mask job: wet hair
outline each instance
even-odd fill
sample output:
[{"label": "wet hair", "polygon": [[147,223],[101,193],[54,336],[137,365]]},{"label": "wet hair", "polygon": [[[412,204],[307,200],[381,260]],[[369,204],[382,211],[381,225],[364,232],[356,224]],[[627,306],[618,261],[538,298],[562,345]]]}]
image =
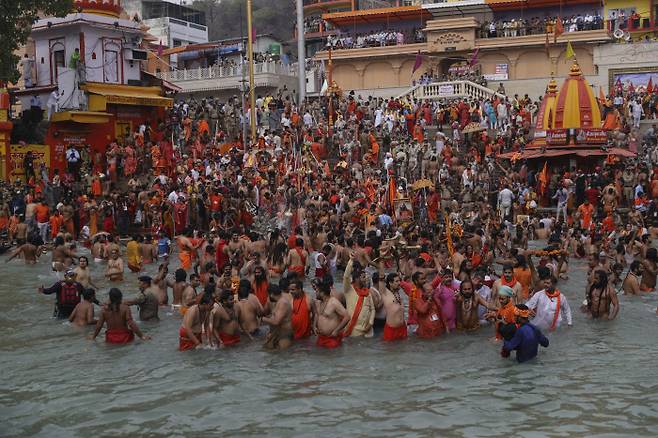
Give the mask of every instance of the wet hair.
[{"label": "wet hair", "polygon": [[95,294],[95,290],[90,288],[85,288],[84,290],[83,288],[82,295],[83,299],[87,301],[91,301],[93,298]]},{"label": "wet hair", "polygon": [[290,283],[290,285],[294,285],[293,284],[301,291],[303,290],[303,281],[299,279],[293,279]]},{"label": "wet hair", "polygon": [[283,291],[287,291],[291,280],[287,278],[281,278],[279,282],[278,287]]},{"label": "wet hair", "polygon": [[399,278],[399,274],[396,272],[394,272],[387,275],[386,274],[385,281],[386,287],[390,289],[390,285],[394,282],[396,278]]},{"label": "wet hair", "polygon": [[140,282],[144,282],[150,285],[151,285],[152,281],[152,279],[150,276],[144,275],[137,278]]},{"label": "wet hair", "polygon": [[109,298],[110,302],[109,309],[114,312],[118,312],[119,311],[122,300],[122,292],[117,288],[111,288],[109,292]]},{"label": "wet hair", "polygon": [[79,255],[78,260],[84,259],[87,263],[88,265],[89,261],[88,258],[85,256],[80,256]]},{"label": "wet hair", "polygon": [[540,280],[542,280],[550,276],[551,276],[551,272],[549,268],[545,266],[538,266],[537,269],[537,273]]},{"label": "wet hair", "polygon": [[207,285],[204,289],[203,296],[202,294],[201,298],[198,303],[199,305],[204,304],[211,304],[213,301],[213,297],[215,289],[215,287],[211,285]]},{"label": "wet hair", "polygon": [[219,299],[220,302],[226,302],[233,294],[231,290],[224,289],[220,294]]},{"label": "wet hair", "polygon": [[630,265],[630,271],[634,271],[633,272],[637,271],[640,266],[641,266],[641,262],[638,260],[634,260]]},{"label": "wet hair", "polygon": [[358,262],[353,262],[353,268],[351,276],[353,282],[356,281],[364,270]]},{"label": "wet hair", "polygon": [[175,271],[175,281],[177,282],[181,282],[186,280],[187,276],[187,274],[185,270],[181,268],[180,268]]},{"label": "wet hair", "polygon": [[302,248],[304,247],[304,242],[303,238],[297,238],[295,241],[296,246]]},{"label": "wet hair", "polygon": [[274,284],[270,284],[268,287],[268,295],[273,296],[280,296],[282,292],[281,288],[278,285]]},{"label": "wet hair", "polygon": [[416,271],[412,276],[412,282],[414,283],[418,282],[416,281],[424,274],[420,271]]}]

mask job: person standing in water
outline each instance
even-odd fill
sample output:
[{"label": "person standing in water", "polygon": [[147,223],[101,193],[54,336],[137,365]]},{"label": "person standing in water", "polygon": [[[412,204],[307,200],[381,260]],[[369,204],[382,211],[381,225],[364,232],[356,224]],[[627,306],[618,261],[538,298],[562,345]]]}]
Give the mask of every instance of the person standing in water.
[{"label": "person standing in water", "polygon": [[315,330],[318,336],[316,344],[318,347],[331,348],[338,348],[342,343],[342,333],[344,329],[350,321],[350,315],[342,304],[335,298],[331,296],[331,288],[327,283],[321,282],[318,286],[318,299],[315,303],[316,310],[314,313],[315,317],[314,324]]},{"label": "person standing in water", "polygon": [[135,299],[126,301],[125,304],[129,306],[136,305],[139,307],[139,315],[140,321],[159,321],[158,311],[159,307],[159,301],[157,296],[152,287],[152,280],[150,276],[141,276],[138,278],[139,284],[139,294]]},{"label": "person standing in water", "polygon": [[557,329],[565,319],[568,326],[572,326],[572,316],[570,307],[567,299],[560,291],[556,289],[557,279],[554,275],[550,275],[542,279],[544,287],[545,288],[532,296],[526,304],[529,309],[535,309],[535,315],[531,322],[539,329],[553,331]]},{"label": "person standing in water", "polygon": [[83,290],[82,294],[83,300],[79,303],[78,303],[69,317],[69,321],[74,325],[81,327],[89,325],[94,325],[98,322],[94,318],[94,303],[98,303],[95,296],[95,290],[88,288]]},{"label": "person standing in water", "polygon": [[135,322],[133,321],[130,309],[127,305],[122,303],[122,294],[120,290],[116,288],[111,288],[109,294],[109,304],[101,312],[94,334],[89,338],[94,341],[105,324],[106,326],[106,342],[116,344],[125,344],[134,341],[134,334],[136,334],[143,340],[148,340],[151,338],[143,334]]},{"label": "person standing in water", "polygon": [[289,348],[292,343],[293,336],[292,319],[292,301],[287,294],[284,295],[278,285],[271,284],[268,288],[269,299],[273,306],[273,310],[271,315],[262,319],[262,322],[270,326],[270,330],[266,338],[264,346],[266,349],[277,350],[283,350]]},{"label": "person standing in water", "polygon": [[529,322],[530,311],[526,305],[517,305],[515,309],[516,321],[518,328],[511,339],[505,341],[501,354],[504,357],[509,357],[511,351],[516,351],[516,358],[519,363],[528,361],[536,357],[538,353],[538,346],[549,347],[549,341],[542,333],[540,329],[536,327]]},{"label": "person standing in water", "polygon": [[204,331],[208,334],[209,326],[209,320],[214,300],[213,297],[214,287],[207,287],[198,304],[191,306],[186,312],[179,330],[179,351],[186,351],[194,349],[201,345],[203,341],[202,338]]},{"label": "person standing in water", "polygon": [[619,303],[617,297],[616,292],[608,280],[608,274],[604,271],[596,271],[595,276],[596,280],[588,289],[586,296],[586,304],[583,309],[592,319],[604,319],[611,320],[615,318],[619,311]]},{"label": "person standing in water", "polygon": [[81,284],[76,281],[76,276],[74,270],[67,270],[64,277],[64,281],[59,281],[49,288],[44,288],[43,285],[39,287],[38,291],[43,294],[56,294],[55,312],[55,317],[62,319],[69,317],[77,305],[81,300],[82,293],[84,288]]},{"label": "person standing in water", "polygon": [[91,271],[88,265],[88,258],[85,256],[80,256],[78,259],[79,265],[73,270],[76,274],[76,281],[83,285],[84,288],[89,288],[100,289],[93,282],[91,278]]}]

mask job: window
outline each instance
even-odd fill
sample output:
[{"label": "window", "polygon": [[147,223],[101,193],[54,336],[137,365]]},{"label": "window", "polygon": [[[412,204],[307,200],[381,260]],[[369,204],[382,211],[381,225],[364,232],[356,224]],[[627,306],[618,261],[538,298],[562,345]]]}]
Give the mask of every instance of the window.
[{"label": "window", "polygon": [[103,40],[103,70],[104,82],[111,83],[119,83],[121,79],[119,75],[121,46],[116,40]]},{"label": "window", "polygon": [[55,40],[51,42],[50,48],[51,58],[51,84],[58,84],[58,77],[66,66],[66,56],[65,47],[62,40]]}]

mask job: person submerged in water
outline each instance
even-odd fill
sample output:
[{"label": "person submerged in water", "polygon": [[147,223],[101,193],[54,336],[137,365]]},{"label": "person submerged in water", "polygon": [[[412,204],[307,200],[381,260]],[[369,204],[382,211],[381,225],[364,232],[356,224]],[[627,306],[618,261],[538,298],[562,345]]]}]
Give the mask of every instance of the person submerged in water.
[{"label": "person submerged in water", "polygon": [[207,286],[198,304],[193,305],[188,309],[183,318],[181,326],[179,330],[179,351],[185,351],[194,349],[201,345],[203,341],[202,336],[204,332],[208,333],[210,316],[214,301],[213,297],[214,287]]},{"label": "person submerged in water", "polygon": [[122,294],[120,290],[116,288],[112,288],[109,292],[109,304],[102,310],[93,335],[90,336],[90,340],[95,340],[105,324],[106,326],[106,342],[116,344],[126,344],[134,341],[134,334],[136,334],[143,340],[148,340],[152,338],[143,334],[137,325],[133,320],[129,306],[122,303]]},{"label": "person submerged in water", "polygon": [[549,346],[549,341],[538,328],[529,323],[530,311],[526,305],[516,305],[515,311],[517,327],[512,337],[507,330],[508,326],[500,332],[506,339],[511,337],[511,339],[505,341],[501,353],[502,357],[509,357],[511,351],[516,350],[516,359],[520,364],[537,357],[539,344],[546,348]]}]

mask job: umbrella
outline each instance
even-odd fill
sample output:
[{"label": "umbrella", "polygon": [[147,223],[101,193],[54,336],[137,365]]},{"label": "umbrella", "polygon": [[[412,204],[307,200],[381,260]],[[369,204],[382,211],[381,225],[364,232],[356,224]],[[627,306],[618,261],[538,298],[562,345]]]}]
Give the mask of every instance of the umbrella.
[{"label": "umbrella", "polygon": [[479,132],[483,131],[487,128],[482,127],[478,122],[472,122],[465,126],[465,128],[461,132],[465,134]]},{"label": "umbrella", "polygon": [[417,181],[412,185],[412,189],[416,191],[417,191],[425,188],[434,190],[434,184],[428,179],[422,179]]}]

